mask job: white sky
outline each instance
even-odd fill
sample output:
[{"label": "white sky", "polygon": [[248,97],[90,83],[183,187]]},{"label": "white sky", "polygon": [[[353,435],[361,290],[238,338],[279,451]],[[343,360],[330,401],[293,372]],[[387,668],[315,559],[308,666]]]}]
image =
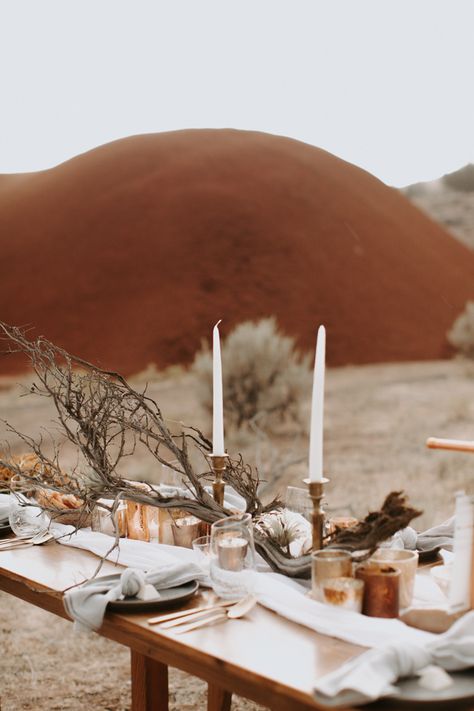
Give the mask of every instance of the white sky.
[{"label": "white sky", "polygon": [[127,135],[192,127],[236,127],[286,135],[317,145],[369,170],[389,184],[400,185],[436,177],[474,160],[474,0],[0,0],[0,173],[45,169],[95,146]]}]

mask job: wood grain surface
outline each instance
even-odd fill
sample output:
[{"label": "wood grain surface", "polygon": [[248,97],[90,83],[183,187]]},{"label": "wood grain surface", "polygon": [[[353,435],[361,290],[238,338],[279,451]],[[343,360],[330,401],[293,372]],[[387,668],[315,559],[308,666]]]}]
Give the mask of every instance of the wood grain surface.
[{"label": "wood grain surface", "polygon": [[[158,626],[148,626],[148,614],[107,614],[99,634],[132,649],[132,663],[137,679],[141,679],[141,691],[136,690],[146,701],[133,710],[147,710],[146,700],[152,693],[160,695],[158,688],[149,687],[149,669],[160,669],[161,687],[165,686],[163,665],[178,668],[208,682],[212,687],[211,698],[225,711],[227,699],[218,689],[230,690],[276,711],[294,710],[299,711],[321,708],[310,696],[314,681],[355,655],[362,652],[363,648],[321,635],[284,619],[258,605],[246,618],[228,621],[224,624],[203,628],[178,636],[173,630],[161,631]],[[62,593],[92,575],[97,566],[97,558],[90,553],[51,542],[45,546],[0,553],[0,589],[58,615],[66,617],[62,602]],[[213,598],[213,593],[206,591],[197,595],[186,606],[194,607]],[[101,572],[108,575],[115,567],[108,562]],[[156,662],[162,667],[134,658],[135,654]]]}]

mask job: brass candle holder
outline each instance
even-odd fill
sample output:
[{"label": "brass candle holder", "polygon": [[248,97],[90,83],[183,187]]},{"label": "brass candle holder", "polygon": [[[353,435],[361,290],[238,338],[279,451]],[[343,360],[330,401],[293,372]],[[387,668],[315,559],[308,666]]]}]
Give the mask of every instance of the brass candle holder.
[{"label": "brass candle holder", "polygon": [[228,458],[229,458],[227,454],[221,455],[210,454],[209,457],[211,468],[215,478],[212,485],[213,489],[213,495],[214,499],[220,506],[224,506],[224,498],[225,484],[223,480],[223,475],[227,466]]},{"label": "brass candle holder", "polygon": [[308,485],[309,495],[313,503],[312,522],[312,542],[313,540],[312,550],[315,551],[323,548],[324,528],[325,513],[321,505],[324,493],[324,485],[329,482],[329,479],[323,478],[317,481],[313,481],[308,478],[304,480],[304,483]]}]

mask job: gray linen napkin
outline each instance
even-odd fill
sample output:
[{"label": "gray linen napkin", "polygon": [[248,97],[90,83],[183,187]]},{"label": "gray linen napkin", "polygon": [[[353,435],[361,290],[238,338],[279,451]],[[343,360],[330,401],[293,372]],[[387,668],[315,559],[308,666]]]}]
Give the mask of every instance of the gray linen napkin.
[{"label": "gray linen napkin", "polygon": [[145,573],[141,570],[128,568],[120,574],[112,576],[107,580],[97,578],[93,583],[72,589],[65,593],[64,604],[67,613],[76,622],[76,627],[89,630],[98,630],[102,624],[106,609],[108,603],[126,597],[136,597],[145,584],[150,584],[159,589],[165,589],[180,585],[193,580],[205,580],[205,576],[199,566],[192,563],[179,561],[171,563]]},{"label": "gray linen napkin", "polygon": [[474,667],[474,611],[471,611],[458,620],[446,633],[435,636],[434,640],[423,645],[394,640],[382,648],[372,649],[350,660],[345,664],[317,681],[314,690],[315,700],[332,707],[363,704],[378,698],[394,694],[397,690],[394,684],[399,678],[414,676],[429,665],[436,665],[447,671],[465,670]]},{"label": "gray linen napkin", "polygon": [[408,527],[398,532],[391,541],[390,547],[422,551],[428,551],[438,547],[451,551],[453,550],[454,530],[454,516],[449,519],[421,533],[417,533],[412,527]]}]

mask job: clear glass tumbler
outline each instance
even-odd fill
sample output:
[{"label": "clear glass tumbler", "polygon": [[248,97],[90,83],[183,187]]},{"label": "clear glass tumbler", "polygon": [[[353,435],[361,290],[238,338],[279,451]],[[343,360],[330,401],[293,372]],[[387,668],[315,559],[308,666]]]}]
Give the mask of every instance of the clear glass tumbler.
[{"label": "clear glass tumbler", "polygon": [[213,524],[211,528],[210,575],[214,591],[220,597],[226,599],[239,599],[252,592],[254,584],[254,576],[256,567],[252,517],[249,513],[242,513],[221,519]]},{"label": "clear glass tumbler", "polygon": [[211,535],[205,535],[192,540],[192,547],[196,555],[196,561],[200,568],[209,576],[210,571],[211,549]]},{"label": "clear glass tumbler", "polygon": [[313,506],[308,494],[308,489],[292,486],[288,486],[286,490],[285,501],[285,505],[287,509],[293,512],[300,514],[311,523],[312,518]]},{"label": "clear glass tumbler", "polygon": [[48,529],[50,522],[50,518],[36,503],[31,497],[31,482],[19,475],[14,475],[10,482],[10,501],[9,522],[12,530],[18,538],[26,538],[45,533]]}]

